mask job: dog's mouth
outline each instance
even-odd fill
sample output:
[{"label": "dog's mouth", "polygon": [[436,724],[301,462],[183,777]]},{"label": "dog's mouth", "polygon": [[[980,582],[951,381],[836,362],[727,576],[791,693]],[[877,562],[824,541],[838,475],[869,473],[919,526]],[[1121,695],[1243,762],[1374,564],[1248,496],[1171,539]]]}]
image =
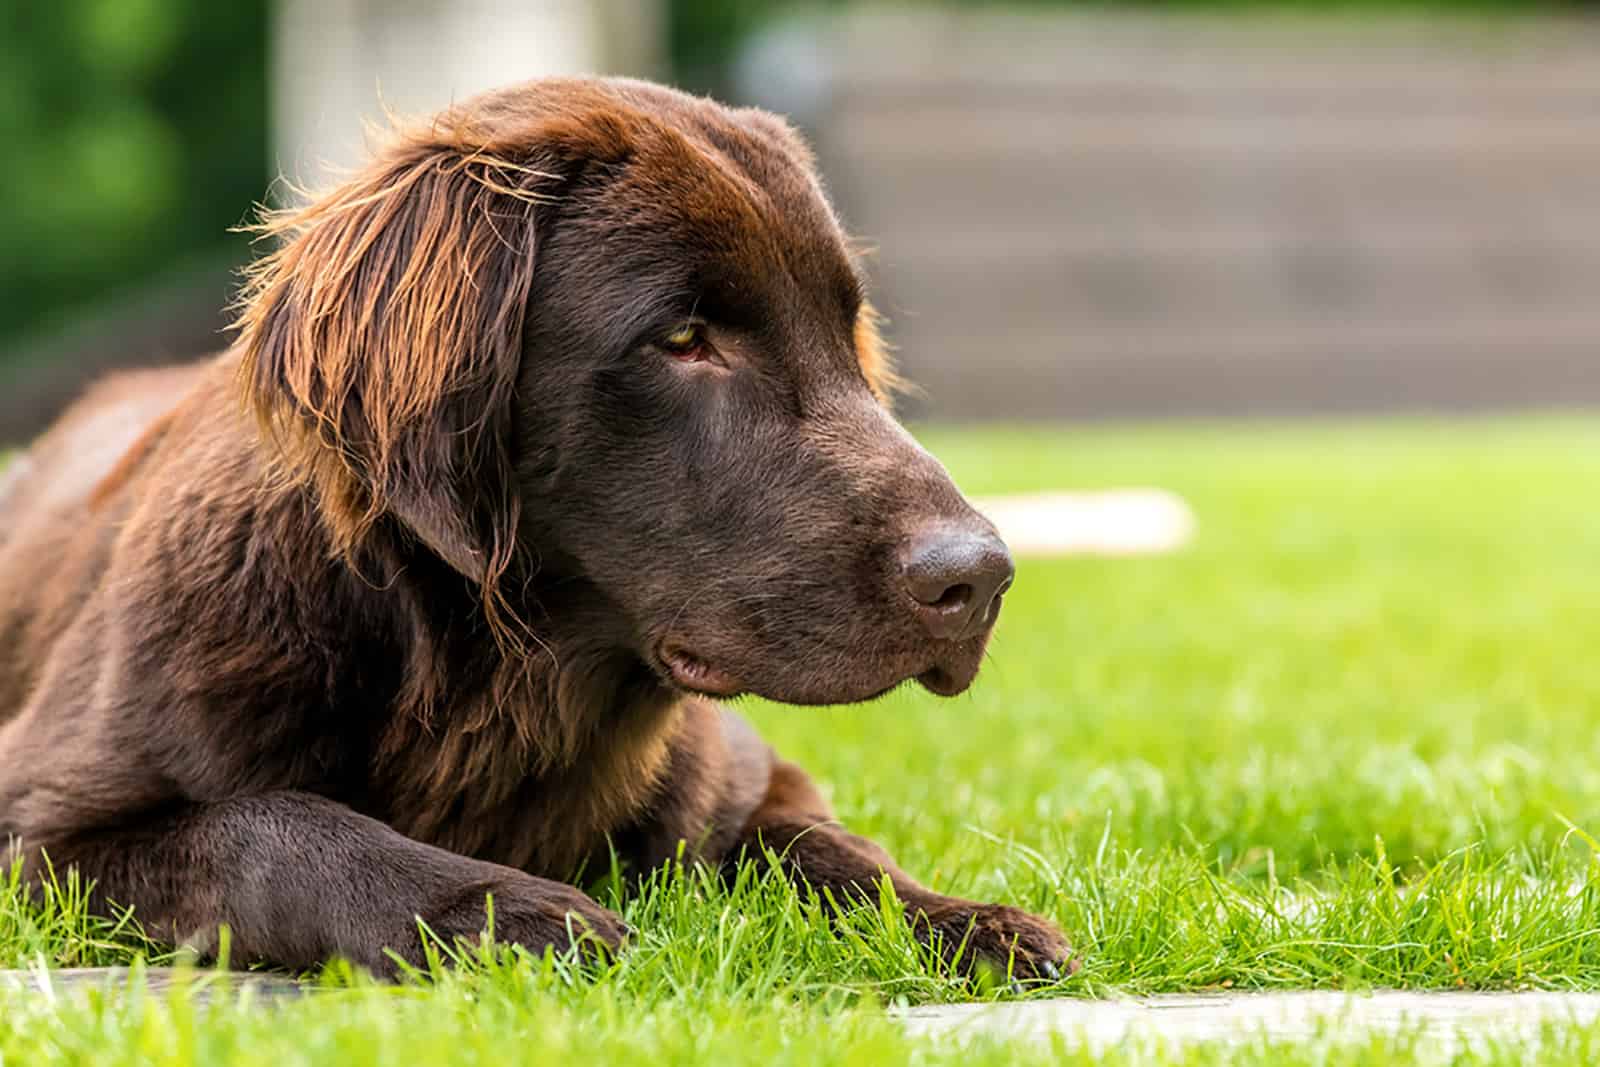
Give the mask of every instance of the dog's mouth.
[{"label": "dog's mouth", "polygon": [[657,654],[665,671],[678,687],[691,692],[709,696],[726,698],[737,695],[745,689],[736,676],[715,666],[679,645],[665,644]]},{"label": "dog's mouth", "polygon": [[904,663],[891,667],[883,663],[852,680],[807,678],[773,679],[765,686],[760,678],[748,679],[674,640],[659,644],[654,655],[657,672],[673,686],[685,692],[725,699],[751,692],[782,703],[816,705],[856,703],[874,699],[913,679],[931,693],[945,698],[961,694],[973,683],[981,662],[984,639],[980,636],[951,649],[932,662]]}]

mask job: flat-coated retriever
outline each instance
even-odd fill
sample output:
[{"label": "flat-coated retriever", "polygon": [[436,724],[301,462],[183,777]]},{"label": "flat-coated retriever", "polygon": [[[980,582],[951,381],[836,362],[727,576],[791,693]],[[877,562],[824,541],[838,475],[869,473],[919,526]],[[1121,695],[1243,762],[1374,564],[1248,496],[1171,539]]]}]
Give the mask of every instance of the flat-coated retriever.
[{"label": "flat-coated retriever", "polygon": [[844,901],[872,894],[887,873],[921,937],[1025,976],[1054,976],[1070,960],[1057,928],[1016,908],[945,897],[920,886],[875,845],[840,828],[810,780],[714,699],[747,692],[798,705],[864,701],[912,678],[941,695],[971,684],[1013,571],[1007,548],[885,406],[891,378],[859,271],[801,140],[782,120],[634,81],[546,80],[485,94],[394,135],[355,178],[305,207],[268,215],[259,227],[276,245],[248,271],[233,349],[201,366],[132,374],[101,383],[16,462],[0,493],[0,829],[33,878],[72,866],[157,935],[211,949],[226,923],[236,957],[304,967],[338,954],[382,973],[422,954],[417,919],[445,938],[477,936],[492,893],[496,937],[532,948],[623,941],[621,920],[562,880],[617,853],[632,871],[652,869],[686,847],[710,865],[769,847],[795,879]]}]

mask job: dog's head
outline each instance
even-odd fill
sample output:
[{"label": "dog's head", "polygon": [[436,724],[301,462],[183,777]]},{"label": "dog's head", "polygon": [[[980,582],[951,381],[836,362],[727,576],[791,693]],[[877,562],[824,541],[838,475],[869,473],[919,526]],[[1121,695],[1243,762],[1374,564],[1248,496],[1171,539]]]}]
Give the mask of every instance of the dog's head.
[{"label": "dog's head", "polygon": [[479,96],[392,140],[363,173],[325,198],[264,223],[282,244],[251,268],[241,318],[245,381],[255,407],[316,491],[339,547],[353,553],[377,525],[388,523],[481,587],[486,608],[504,624],[532,573],[588,589],[622,615],[631,652],[673,686],[720,695],[746,691],[797,704],[863,700],[914,676],[935,693],[957,693],[972,682],[1013,568],[1003,542],[887,410],[890,371],[860,273],[800,139],[782,120],[637,82],[547,80]]}]

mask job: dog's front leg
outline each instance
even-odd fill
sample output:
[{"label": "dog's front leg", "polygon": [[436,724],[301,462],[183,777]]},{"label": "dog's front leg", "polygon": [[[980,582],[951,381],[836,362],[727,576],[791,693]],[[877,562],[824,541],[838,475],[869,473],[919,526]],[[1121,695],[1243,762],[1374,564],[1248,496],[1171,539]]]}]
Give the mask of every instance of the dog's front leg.
[{"label": "dog's front leg", "polygon": [[934,893],[901,870],[880,846],[841,827],[805,772],[793,763],[775,761],[766,795],[748,818],[733,856],[775,852],[788,875],[841,903],[876,899],[881,881],[886,875],[906,909],[907,919],[920,940],[937,946],[947,960],[966,969],[980,963],[1024,979],[1054,979],[1075,969],[1066,940],[1053,923],[1014,907],[976,902]]},{"label": "dog's front leg", "polygon": [[234,958],[303,968],[338,955],[383,975],[396,970],[389,951],[414,964],[423,958],[418,919],[448,945],[456,938],[476,938],[486,925],[486,897],[493,897],[493,931],[497,941],[520,944],[536,952],[549,945],[562,951],[577,941],[617,949],[626,931],[620,919],[572,887],[412,841],[383,823],[313,794],[283,791],[182,807],[111,831],[48,834],[22,844],[30,882],[42,877],[45,857],[58,876],[70,866],[94,884],[95,901],[133,907],[135,917],[154,936],[214,952],[220,925],[229,927]]}]

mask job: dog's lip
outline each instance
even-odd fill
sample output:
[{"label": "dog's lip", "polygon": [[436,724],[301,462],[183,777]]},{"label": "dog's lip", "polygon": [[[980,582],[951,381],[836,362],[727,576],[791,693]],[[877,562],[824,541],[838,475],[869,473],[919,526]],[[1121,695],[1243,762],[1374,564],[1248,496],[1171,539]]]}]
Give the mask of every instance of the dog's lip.
[{"label": "dog's lip", "polygon": [[991,609],[988,620],[974,635],[955,643],[923,670],[914,675],[917,682],[930,693],[942,697],[952,697],[965,692],[975,681],[982,663],[983,652],[997,611]]},{"label": "dog's lip", "polygon": [[955,672],[942,665],[936,665],[916,675],[917,682],[934,695],[945,697],[957,696],[970,686],[976,672]]},{"label": "dog's lip", "polygon": [[730,697],[738,694],[744,688],[736,676],[711,664],[682,646],[674,643],[665,643],[659,649],[657,655],[666,672],[675,684],[684,689],[709,696]]},{"label": "dog's lip", "polygon": [[916,650],[906,649],[863,664],[861,672],[850,674],[851,684],[840,685],[837,677],[819,684],[817,677],[784,680],[789,671],[743,675],[723,665],[727,661],[706,650],[709,646],[677,633],[664,635],[649,644],[646,659],[663,682],[681,691],[717,698],[754,694],[785,704],[806,705],[852,704],[870,701],[912,680],[934,695],[951,698],[964,692],[974,683],[997,608],[992,607],[984,624],[975,635],[954,641],[937,642]]}]

